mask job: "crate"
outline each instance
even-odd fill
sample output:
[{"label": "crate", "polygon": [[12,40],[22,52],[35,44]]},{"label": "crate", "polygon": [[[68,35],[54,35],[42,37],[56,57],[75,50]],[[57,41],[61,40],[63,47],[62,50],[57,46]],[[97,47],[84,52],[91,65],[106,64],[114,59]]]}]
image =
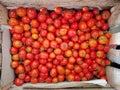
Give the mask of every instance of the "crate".
[{"label": "crate", "polygon": [[[92,88],[94,88],[90,90],[96,90],[96,88],[98,88],[97,90],[103,89],[100,87],[105,87],[106,89],[107,90],[113,90],[108,84],[107,86],[107,82],[103,80],[94,80],[82,82],[66,82],[54,84],[50,84],[40,83],[34,85],[29,83],[24,85],[20,87],[15,87],[17,86],[13,85],[14,75],[14,71],[11,69],[10,64],[11,60],[11,56],[9,50],[11,45],[10,41],[10,37],[9,28],[7,25],[7,21],[8,17],[7,14],[7,10],[6,8],[10,9],[11,8],[15,8],[20,6],[27,7],[34,7],[38,9],[42,7],[46,7],[51,10],[52,9],[57,6],[61,6],[67,8],[75,8],[77,9],[82,7],[80,6],[90,6],[91,8],[93,7],[97,7],[100,9],[112,8],[112,13],[111,17],[109,21],[109,24],[111,27],[115,25],[115,20],[117,17],[119,11],[120,13],[120,1],[118,0],[48,0],[50,1],[46,0],[10,0],[0,0],[0,1],[2,5],[0,5],[0,13],[1,11],[0,18],[0,22],[2,30],[2,65],[1,76],[0,87],[2,90],[6,90],[12,86],[13,87],[9,90],[23,90],[20,88],[24,88],[26,90],[31,89],[36,90],[41,88],[46,88],[46,89],[47,90],[47,88],[52,88],[52,89],[53,90],[53,88],[67,88],[69,87],[71,89],[74,87],[78,87],[79,89],[85,87],[83,88],[87,88],[86,90],[91,87]],[[107,67],[107,69],[108,83],[119,90],[120,90],[120,84],[118,83],[117,82],[117,86],[115,82],[114,83],[113,85],[114,77],[112,77],[111,73],[117,69],[110,69],[113,67]],[[118,11],[117,13],[116,15],[116,11]],[[118,72],[120,71],[118,70],[116,71]],[[117,80],[116,78],[115,80]],[[44,89],[40,89],[42,90]],[[3,5],[5,6],[2,6]]]}]

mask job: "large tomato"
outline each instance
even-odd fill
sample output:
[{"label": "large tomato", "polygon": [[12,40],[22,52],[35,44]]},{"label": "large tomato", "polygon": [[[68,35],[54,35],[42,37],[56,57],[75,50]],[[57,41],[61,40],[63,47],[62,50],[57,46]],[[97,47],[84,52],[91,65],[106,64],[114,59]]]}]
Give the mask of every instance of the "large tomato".
[{"label": "large tomato", "polygon": [[101,15],[102,15],[102,19],[108,20],[111,14],[110,13],[108,10],[104,10]]}]

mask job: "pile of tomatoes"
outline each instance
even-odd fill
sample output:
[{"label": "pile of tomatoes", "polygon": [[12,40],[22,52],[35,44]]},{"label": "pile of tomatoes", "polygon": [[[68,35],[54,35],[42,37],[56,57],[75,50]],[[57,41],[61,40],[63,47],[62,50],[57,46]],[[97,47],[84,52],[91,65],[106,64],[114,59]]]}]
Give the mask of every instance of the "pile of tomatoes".
[{"label": "pile of tomatoes", "polygon": [[10,51],[12,58],[11,66],[14,70],[16,77],[15,82],[14,80],[15,85],[19,86],[23,84],[23,83],[30,82],[34,84],[39,82],[42,83],[44,82],[49,83],[54,83],[66,81],[84,81],[91,80],[96,78],[105,79],[106,81],[106,77],[105,72],[106,74],[105,66],[110,65],[110,61],[107,59],[106,55],[109,49],[108,45],[111,35],[112,34],[108,31],[109,27],[109,26],[107,22],[110,16],[110,14],[109,10],[105,10],[101,11],[97,8],[93,8],[92,11],[89,7],[85,6],[78,10],[72,9],[68,9],[60,7],[55,7],[55,9],[51,11],[48,11],[47,8],[42,8],[39,10],[34,9],[36,8],[28,8],[20,7],[16,9],[9,10],[9,19],[8,23],[11,27],[10,31],[12,44],[10,50]]}]

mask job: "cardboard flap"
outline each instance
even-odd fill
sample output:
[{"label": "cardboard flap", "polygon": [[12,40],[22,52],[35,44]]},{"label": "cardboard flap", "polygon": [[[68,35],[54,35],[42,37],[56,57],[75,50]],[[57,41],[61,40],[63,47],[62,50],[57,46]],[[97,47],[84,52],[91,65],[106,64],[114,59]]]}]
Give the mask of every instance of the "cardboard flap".
[{"label": "cardboard flap", "polygon": [[2,69],[1,73],[2,71],[1,76],[1,87],[3,87],[8,84],[12,82],[13,82],[14,78],[14,72],[10,65],[11,61],[11,56],[9,51],[11,46],[10,35],[9,31],[9,27],[7,26],[1,25],[2,33]]}]

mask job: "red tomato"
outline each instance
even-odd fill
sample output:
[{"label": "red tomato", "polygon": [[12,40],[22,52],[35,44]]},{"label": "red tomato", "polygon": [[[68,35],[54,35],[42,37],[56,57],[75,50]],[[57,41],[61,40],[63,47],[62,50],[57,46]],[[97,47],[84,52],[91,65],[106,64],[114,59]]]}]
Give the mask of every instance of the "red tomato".
[{"label": "red tomato", "polygon": [[61,20],[59,19],[55,19],[54,21],[54,25],[56,28],[60,28],[61,26]]},{"label": "red tomato", "polygon": [[12,9],[8,11],[10,12],[8,14],[10,18],[18,18],[17,14],[16,13],[16,9]]},{"label": "red tomato", "polygon": [[26,45],[28,46],[32,46],[33,40],[34,42],[33,38],[27,38],[25,42]]},{"label": "red tomato", "polygon": [[50,14],[50,16],[52,19],[56,19],[58,16],[58,14],[54,11],[53,10]]},{"label": "red tomato", "polygon": [[72,12],[69,10],[64,10],[64,11],[63,15],[65,19],[70,20],[68,19],[72,18]]},{"label": "red tomato", "polygon": [[82,72],[82,68],[78,65],[75,65],[74,69],[76,73],[78,73]]},{"label": "red tomato", "polygon": [[98,15],[100,12],[98,8],[94,8],[93,10],[93,14],[96,15]]},{"label": "red tomato", "polygon": [[79,28],[80,30],[85,32],[87,28],[88,27],[86,22],[85,21],[81,21],[79,24]]},{"label": "red tomato", "polygon": [[40,12],[44,14],[48,14],[48,12],[47,8],[43,7],[41,9],[40,7]]},{"label": "red tomato", "polygon": [[38,69],[32,69],[32,71],[30,73],[31,78],[37,78],[39,74],[39,73]]},{"label": "red tomato", "polygon": [[40,22],[45,22],[47,18],[47,16],[46,15],[42,13],[38,13],[37,20]]},{"label": "red tomato", "polygon": [[89,12],[84,12],[82,16],[83,20],[87,21],[93,16],[91,14],[93,13]]},{"label": "red tomato", "polygon": [[54,11],[58,14],[62,14],[62,7],[55,7]]},{"label": "red tomato", "polygon": [[54,37],[53,33],[48,33],[47,35],[47,39],[51,41],[55,39],[55,35]]},{"label": "red tomato", "polygon": [[27,16],[31,19],[33,19],[37,17],[37,12],[35,8],[27,8]]},{"label": "red tomato", "polygon": [[19,65],[16,69],[16,73],[18,74],[26,72],[25,71],[23,65]]},{"label": "red tomato", "polygon": [[30,20],[28,16],[24,16],[23,18],[22,16],[22,22],[26,24],[29,24],[30,22]]},{"label": "red tomato", "polygon": [[68,36],[71,38],[75,36],[76,36],[76,31],[72,29],[71,28],[68,32]]},{"label": "red tomato", "polygon": [[33,69],[38,68],[39,64],[38,60],[35,60],[31,62],[31,68]]},{"label": "red tomato", "polygon": [[18,20],[14,18],[10,18],[8,22],[9,25],[11,26],[15,26],[19,24]]},{"label": "red tomato", "polygon": [[33,60],[34,56],[35,55],[31,53],[27,53],[26,56],[27,59]]},{"label": "red tomato", "polygon": [[21,52],[20,50],[18,54],[19,58],[20,59],[24,60],[26,57],[26,51],[25,50],[21,50]]},{"label": "red tomato", "polygon": [[107,20],[108,20],[111,14],[110,13],[108,10],[103,10],[101,16],[102,14],[102,19]]},{"label": "red tomato", "polygon": [[89,11],[89,7],[87,6],[83,6],[82,9],[83,12],[85,12]]},{"label": "red tomato", "polygon": [[24,81],[19,78],[17,78],[14,80],[14,84],[17,86],[19,86],[23,85]]},{"label": "red tomato", "polygon": [[38,79],[36,78],[31,78],[30,82],[33,84],[34,84],[38,83]]},{"label": "red tomato", "polygon": [[37,19],[32,19],[30,23],[31,27],[36,28],[39,26],[39,21],[38,23]]},{"label": "red tomato", "polygon": [[43,59],[48,59],[48,53],[45,52],[41,52],[40,54],[40,58]]},{"label": "red tomato", "polygon": [[18,53],[18,49],[14,47],[11,47],[10,49],[10,53],[13,54],[17,54]]},{"label": "red tomato", "polygon": [[39,41],[35,41],[32,43],[32,47],[35,48],[39,49],[41,45]]},{"label": "red tomato", "polygon": [[92,18],[88,20],[87,23],[88,27],[90,27],[90,28],[94,26],[96,24],[96,20],[93,18]]},{"label": "red tomato", "polygon": [[81,80],[80,76],[76,74],[74,78],[74,81],[80,81]]},{"label": "red tomato", "polygon": [[82,11],[80,9],[77,13],[76,11],[75,18],[78,22],[81,18],[82,16]]},{"label": "red tomato", "polygon": [[109,29],[109,25],[106,23],[104,23],[102,27],[102,28],[104,31]]},{"label": "red tomato", "polygon": [[68,44],[66,42],[62,42],[60,45],[61,50],[66,51],[68,48]]},{"label": "red tomato", "polygon": [[52,78],[51,77],[47,77],[46,79],[46,83],[52,83]]},{"label": "red tomato", "polygon": [[48,73],[48,68],[45,66],[41,66],[40,71],[42,73]]},{"label": "red tomato", "polygon": [[30,82],[31,78],[29,75],[27,75],[24,80],[26,82]]},{"label": "red tomato", "polygon": [[53,68],[50,70],[50,76],[52,77],[56,77],[57,75],[57,69]]},{"label": "red tomato", "polygon": [[26,76],[26,74],[24,73],[20,73],[19,75],[18,73],[18,78],[24,80]]}]

